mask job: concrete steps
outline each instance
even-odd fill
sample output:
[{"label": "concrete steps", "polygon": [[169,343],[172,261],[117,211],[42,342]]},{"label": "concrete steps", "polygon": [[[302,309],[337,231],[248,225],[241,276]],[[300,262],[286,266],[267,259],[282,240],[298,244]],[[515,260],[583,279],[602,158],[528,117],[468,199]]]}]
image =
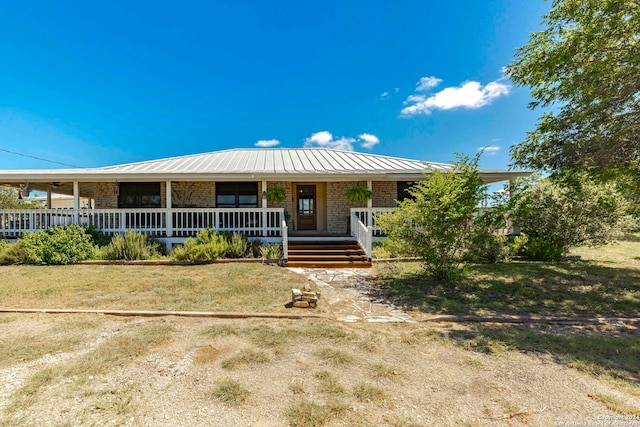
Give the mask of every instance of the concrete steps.
[{"label": "concrete steps", "polygon": [[309,240],[289,241],[288,261],[285,266],[290,267],[315,268],[367,268],[371,267],[371,263],[367,258],[365,253],[355,240],[319,240],[313,241]]}]

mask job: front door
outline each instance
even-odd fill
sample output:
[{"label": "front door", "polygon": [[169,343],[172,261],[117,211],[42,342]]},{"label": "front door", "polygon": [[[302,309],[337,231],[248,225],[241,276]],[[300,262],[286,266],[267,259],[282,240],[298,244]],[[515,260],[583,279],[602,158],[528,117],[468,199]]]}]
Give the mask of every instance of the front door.
[{"label": "front door", "polygon": [[317,230],[317,218],[316,195],[316,185],[297,185],[297,230]]}]

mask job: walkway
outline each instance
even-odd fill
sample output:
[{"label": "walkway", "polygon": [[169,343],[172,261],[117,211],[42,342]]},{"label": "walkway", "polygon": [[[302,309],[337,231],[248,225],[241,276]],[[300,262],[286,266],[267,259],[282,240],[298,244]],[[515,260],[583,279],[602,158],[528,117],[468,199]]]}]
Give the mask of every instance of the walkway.
[{"label": "walkway", "polygon": [[366,321],[371,322],[416,322],[410,316],[391,304],[381,299],[375,299],[368,295],[369,288],[366,282],[370,269],[360,268],[356,269],[296,268],[287,268],[293,272],[305,276],[316,284],[321,295],[321,304],[328,304],[336,315],[338,320],[348,322]]}]

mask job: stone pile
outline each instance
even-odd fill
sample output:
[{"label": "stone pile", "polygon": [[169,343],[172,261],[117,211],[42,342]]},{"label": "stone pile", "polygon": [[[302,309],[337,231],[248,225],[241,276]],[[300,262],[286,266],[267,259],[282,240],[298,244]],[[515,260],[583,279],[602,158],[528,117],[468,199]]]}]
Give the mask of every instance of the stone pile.
[{"label": "stone pile", "polygon": [[320,297],[320,292],[302,291],[296,288],[292,288],[292,303],[293,307],[302,308],[313,308],[317,307],[317,304]]}]

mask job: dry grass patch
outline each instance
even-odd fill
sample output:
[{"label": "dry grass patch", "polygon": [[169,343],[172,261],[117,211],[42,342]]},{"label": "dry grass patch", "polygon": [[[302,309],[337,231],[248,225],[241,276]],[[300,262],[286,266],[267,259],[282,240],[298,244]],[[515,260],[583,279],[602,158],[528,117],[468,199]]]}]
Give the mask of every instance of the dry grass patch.
[{"label": "dry grass patch", "polygon": [[[256,311],[285,312],[292,287],[302,288],[308,281],[303,277],[282,268],[260,264],[244,264],[219,264],[195,266],[95,266],[82,265],[60,266],[0,266],[0,299],[5,307],[30,308],[127,309],[212,311]],[[320,306],[315,312],[322,312]]]},{"label": "dry grass patch", "polygon": [[217,349],[211,346],[205,346],[197,349],[193,357],[194,363],[199,364],[206,364],[211,363],[217,359],[220,354],[220,350]]},{"label": "dry grass patch", "polygon": [[353,394],[359,401],[367,403],[386,404],[388,396],[386,392],[381,388],[364,383],[359,383],[354,386],[353,390]]},{"label": "dry grass patch", "polygon": [[612,396],[600,393],[594,393],[587,395],[592,399],[603,404],[606,408],[618,414],[625,415],[629,415],[640,416],[640,408],[632,406],[617,398]]},{"label": "dry grass patch", "polygon": [[238,382],[232,379],[224,379],[218,383],[212,392],[211,396],[224,403],[231,406],[238,406],[245,402],[251,394],[249,390],[245,388]]},{"label": "dry grass patch", "polygon": [[292,403],[288,408],[285,414],[290,427],[318,427],[326,425],[330,421],[343,416],[348,411],[349,407],[341,401],[334,401],[323,404],[311,400],[303,399]]},{"label": "dry grass patch", "polygon": [[326,347],[320,349],[316,354],[317,357],[325,362],[336,366],[349,364],[354,362],[354,358],[348,353],[342,350],[333,348]]},{"label": "dry grass patch", "polygon": [[341,383],[335,375],[328,371],[321,371],[314,374],[314,378],[318,381],[318,392],[328,395],[337,395],[344,394],[345,390]]},{"label": "dry grass patch", "polygon": [[401,376],[401,372],[399,368],[393,367],[383,364],[374,364],[369,366],[368,370],[370,375],[374,378],[379,380],[384,379],[395,381]]},{"label": "dry grass patch", "polygon": [[152,348],[170,340],[171,336],[171,327],[160,323],[150,323],[122,333],[103,342],[94,350],[75,360],[53,367],[48,367],[37,372],[26,381],[23,386],[12,394],[10,403],[6,410],[10,414],[27,409],[36,402],[42,389],[64,379],[75,379],[77,384],[85,384],[90,377],[97,375],[104,375],[116,368],[127,364],[147,353]]},{"label": "dry grass patch", "polygon": [[251,349],[243,349],[233,356],[226,359],[221,362],[221,367],[225,369],[235,369],[242,366],[251,365],[263,364],[269,362],[270,358],[268,354],[262,351],[258,351]]}]

